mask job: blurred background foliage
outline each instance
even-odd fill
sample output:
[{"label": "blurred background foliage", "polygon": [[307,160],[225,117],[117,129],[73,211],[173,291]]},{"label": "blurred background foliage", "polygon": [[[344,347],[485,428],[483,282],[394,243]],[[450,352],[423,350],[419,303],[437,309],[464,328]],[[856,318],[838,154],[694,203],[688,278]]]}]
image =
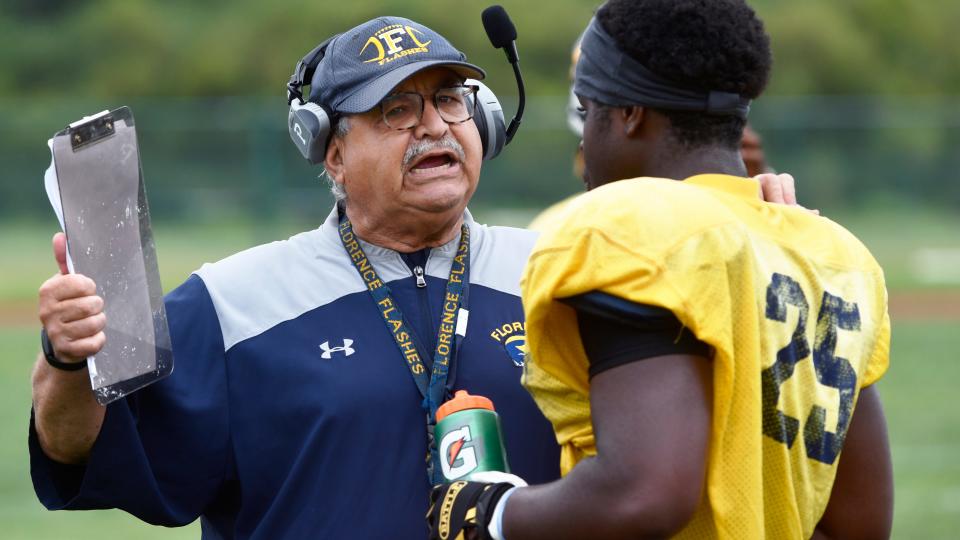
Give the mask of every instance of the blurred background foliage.
[{"label": "blurred background foliage", "polygon": [[[287,141],[283,88],[296,61],[323,38],[382,13],[411,17],[443,33],[489,72],[487,81],[512,115],[517,90],[502,52],[491,48],[478,18],[485,3],[352,0],[348,2],[230,0],[188,1],[101,0],[81,2],[54,0],[5,0],[0,11],[0,125],[0,217],[49,217],[42,191],[30,188],[49,160],[43,141],[68,122],[106,108],[129,104],[137,117],[145,175],[156,219],[222,220],[234,214],[268,220],[281,215],[314,222],[330,201],[316,176]],[[802,2],[752,1],[772,36],[776,61],[770,89],[755,105],[751,121],[764,137],[772,167],[794,173],[802,183],[801,194],[807,205],[831,209],[891,203],[930,205],[953,212],[960,204],[960,52],[954,31],[960,20],[960,3],[955,0],[806,0]],[[488,164],[474,206],[538,207],[580,189],[567,157],[578,143],[563,125],[570,47],[597,5],[596,0],[555,0],[549,3],[504,1],[518,29],[521,62],[528,87],[528,112],[516,142],[496,161]]]},{"label": "blurred background foliage", "polygon": [[[297,59],[323,38],[377,15],[392,14],[410,17],[440,31],[509,88],[509,70],[489,45],[478,18],[486,3],[457,1],[434,2],[352,0],[348,3],[308,1],[209,0],[202,2],[183,0],[101,0],[78,2],[59,0],[4,0],[0,20],[4,45],[0,59],[0,91],[4,97],[69,95],[115,98],[170,96],[277,95]],[[842,94],[953,96],[960,90],[960,49],[956,45],[955,27],[960,20],[960,4],[954,0],[862,0],[789,2],[781,0],[756,0],[751,3],[764,20],[773,39],[777,64],[770,95]],[[563,94],[570,45],[598,4],[597,0],[553,0],[549,2],[503,1],[517,27],[524,70],[533,94]]]}]

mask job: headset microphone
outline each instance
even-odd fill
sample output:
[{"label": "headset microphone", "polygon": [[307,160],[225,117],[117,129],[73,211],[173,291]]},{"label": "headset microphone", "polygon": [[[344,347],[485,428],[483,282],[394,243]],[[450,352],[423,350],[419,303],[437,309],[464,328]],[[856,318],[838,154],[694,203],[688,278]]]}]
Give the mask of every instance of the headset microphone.
[{"label": "headset microphone", "polygon": [[525,104],[525,88],[519,66],[519,60],[516,46],[517,30],[503,7],[498,4],[487,8],[483,11],[481,16],[484,27],[493,47],[503,49],[513,69],[518,87],[518,108],[515,115],[506,131],[506,145],[510,142],[518,129],[520,124]]}]

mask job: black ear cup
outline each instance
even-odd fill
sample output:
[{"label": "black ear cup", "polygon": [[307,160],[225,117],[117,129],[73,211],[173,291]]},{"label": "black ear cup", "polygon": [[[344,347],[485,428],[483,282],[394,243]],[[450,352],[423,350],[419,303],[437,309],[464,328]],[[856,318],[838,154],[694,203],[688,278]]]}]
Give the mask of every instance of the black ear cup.
[{"label": "black ear cup", "polygon": [[[327,47],[339,34],[327,39],[304,56],[297,64],[287,86],[287,102],[290,107],[288,115],[288,131],[292,140],[302,155],[312,164],[321,164],[325,160],[326,147],[329,140],[333,123],[333,112],[322,105],[305,99],[303,93],[303,86],[310,85],[317,66],[323,58]],[[311,87],[311,96],[316,89]]]},{"label": "black ear cup", "polygon": [[490,160],[496,157],[502,150],[506,142],[506,128],[502,106],[492,91],[485,85],[479,81],[470,79],[464,84],[480,86],[476,96],[477,103],[474,118],[482,141],[483,159]]},{"label": "black ear cup", "polygon": [[290,104],[288,119],[288,129],[291,139],[305,159],[312,164],[320,164],[325,160],[326,148],[332,128],[330,115],[321,106],[311,102],[300,103],[295,99]]}]

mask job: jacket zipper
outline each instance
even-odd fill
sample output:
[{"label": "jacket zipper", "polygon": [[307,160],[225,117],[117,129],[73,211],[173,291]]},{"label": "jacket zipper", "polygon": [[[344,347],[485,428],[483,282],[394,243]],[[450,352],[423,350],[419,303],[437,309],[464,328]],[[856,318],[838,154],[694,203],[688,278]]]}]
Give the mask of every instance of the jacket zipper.
[{"label": "jacket zipper", "polygon": [[[414,275],[416,279],[416,285],[418,289],[418,298],[420,306],[420,313],[422,330],[428,334],[421,337],[425,346],[429,347],[435,338],[435,330],[430,310],[430,306],[424,269],[421,265],[414,266]],[[432,368],[433,350],[428,352],[431,356],[426,364]]]},{"label": "jacket zipper", "polygon": [[414,275],[416,279],[416,286],[419,288],[426,288],[426,283],[424,275],[424,269],[418,265],[413,268]]}]

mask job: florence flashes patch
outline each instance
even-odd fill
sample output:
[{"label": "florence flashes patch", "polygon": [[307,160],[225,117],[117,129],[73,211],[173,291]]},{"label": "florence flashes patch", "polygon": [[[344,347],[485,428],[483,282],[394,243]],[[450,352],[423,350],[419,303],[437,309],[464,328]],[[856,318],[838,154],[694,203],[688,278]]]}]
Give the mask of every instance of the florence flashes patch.
[{"label": "florence flashes patch", "polygon": [[526,359],[527,351],[525,332],[525,327],[523,322],[515,321],[513,322],[505,323],[493,329],[490,333],[490,337],[502,345],[507,354],[516,366],[521,367],[524,365]]}]

